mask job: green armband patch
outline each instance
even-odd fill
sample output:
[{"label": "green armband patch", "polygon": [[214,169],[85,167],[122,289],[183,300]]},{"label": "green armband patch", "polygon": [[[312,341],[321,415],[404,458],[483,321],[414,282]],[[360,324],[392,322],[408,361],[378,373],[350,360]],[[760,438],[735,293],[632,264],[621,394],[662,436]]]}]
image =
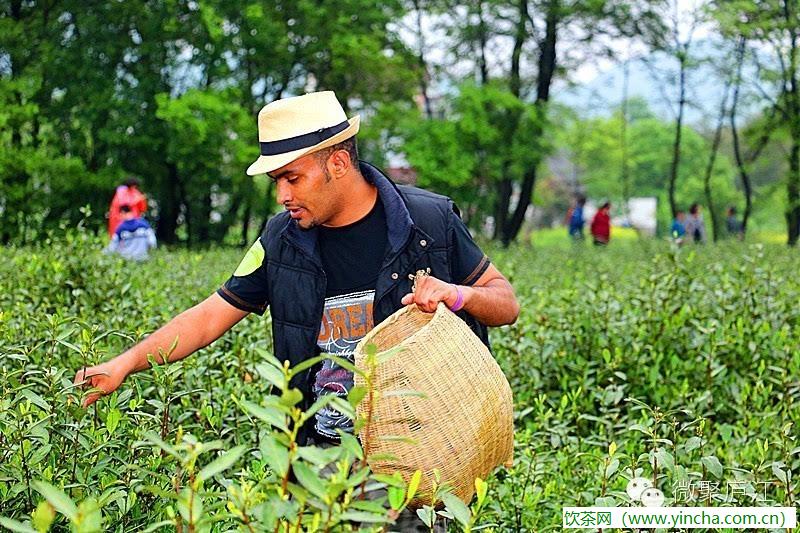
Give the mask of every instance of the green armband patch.
[{"label": "green armband patch", "polygon": [[265,255],[264,249],[259,239],[258,238],[248,251],[237,268],[233,275],[237,277],[247,276],[252,273],[262,265]]}]

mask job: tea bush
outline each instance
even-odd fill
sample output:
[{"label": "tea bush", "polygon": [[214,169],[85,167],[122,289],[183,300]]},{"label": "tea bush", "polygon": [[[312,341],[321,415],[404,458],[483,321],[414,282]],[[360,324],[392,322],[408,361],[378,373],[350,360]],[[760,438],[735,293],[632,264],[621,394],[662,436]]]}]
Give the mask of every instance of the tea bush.
[{"label": "tea bush", "polygon": [[[416,487],[368,472],[358,440],[351,438],[336,448],[320,449],[293,444],[294,427],[305,414],[296,409],[298,395],[286,385],[291,371],[272,358],[268,316],[247,318],[217,342],[184,361],[134,375],[115,393],[86,410],[79,407],[80,391],[71,382],[76,370],[110,358],[214,290],[235,267],[242,253],[239,249],[159,250],[149,263],[133,266],[100,253],[101,242],[77,230],[29,248],[2,248],[0,266],[0,518],[0,526],[23,532],[71,528],[77,531],[206,530],[332,531],[388,529]],[[796,505],[800,456],[796,427],[800,416],[800,316],[796,250],[737,243],[677,250],[656,241],[635,241],[604,249],[570,247],[487,249],[494,261],[514,284],[523,309],[517,324],[492,330],[493,350],[515,392],[515,465],[478,484],[478,500],[469,508],[440,492],[452,530],[538,531],[560,529],[562,506],[632,504],[624,488],[631,477],[649,477],[671,504]],[[385,502],[359,498],[360,491],[386,486]],[[428,523],[439,517],[432,506],[418,512]],[[336,406],[351,411],[360,393]]]}]

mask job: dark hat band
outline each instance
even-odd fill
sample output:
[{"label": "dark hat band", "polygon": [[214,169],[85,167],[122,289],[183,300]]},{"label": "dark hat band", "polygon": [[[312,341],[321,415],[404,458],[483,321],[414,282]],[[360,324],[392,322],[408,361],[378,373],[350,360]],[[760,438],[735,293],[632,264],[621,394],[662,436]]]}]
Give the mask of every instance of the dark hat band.
[{"label": "dark hat band", "polygon": [[290,152],[301,149],[310,147],[320,143],[343,131],[349,126],[349,122],[346,120],[339,124],[326,128],[322,128],[316,131],[309,133],[276,141],[264,142],[260,142],[261,155],[268,156],[276,155]]}]

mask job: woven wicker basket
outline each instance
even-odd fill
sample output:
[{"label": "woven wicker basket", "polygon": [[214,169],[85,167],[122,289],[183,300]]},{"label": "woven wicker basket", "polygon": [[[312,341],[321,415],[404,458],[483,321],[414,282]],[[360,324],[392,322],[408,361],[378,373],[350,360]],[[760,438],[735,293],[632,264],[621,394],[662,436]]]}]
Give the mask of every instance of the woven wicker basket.
[{"label": "woven wicker basket", "polygon": [[[374,382],[374,396],[371,423],[362,428],[360,436],[366,448],[370,468],[377,473],[400,472],[407,482],[417,469],[424,473],[413,507],[429,504],[434,468],[440,471],[442,481],[452,486],[454,494],[467,503],[473,497],[475,477],[484,478],[499,465],[511,466],[513,450],[513,414],[511,389],[502,371],[487,348],[462,320],[440,303],[435,313],[424,313],[414,305],[405,307],[384,320],[362,339],[355,350],[355,365],[366,372],[366,345],[375,344],[379,355],[399,345],[401,350],[377,366]],[[358,416],[366,416],[369,402],[365,399],[358,407]],[[391,391],[416,391],[426,395],[391,394]],[[364,378],[356,374],[355,385],[365,386]],[[386,459],[387,455],[395,456],[396,460]]]}]

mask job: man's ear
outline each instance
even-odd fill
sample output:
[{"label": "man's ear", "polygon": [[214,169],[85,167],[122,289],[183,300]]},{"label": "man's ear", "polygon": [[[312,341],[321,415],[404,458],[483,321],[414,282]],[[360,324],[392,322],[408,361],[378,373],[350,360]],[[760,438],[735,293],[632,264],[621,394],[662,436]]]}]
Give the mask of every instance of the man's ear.
[{"label": "man's ear", "polygon": [[335,150],[329,157],[326,162],[329,175],[335,178],[339,178],[344,176],[348,173],[352,166],[349,154],[346,150]]}]

